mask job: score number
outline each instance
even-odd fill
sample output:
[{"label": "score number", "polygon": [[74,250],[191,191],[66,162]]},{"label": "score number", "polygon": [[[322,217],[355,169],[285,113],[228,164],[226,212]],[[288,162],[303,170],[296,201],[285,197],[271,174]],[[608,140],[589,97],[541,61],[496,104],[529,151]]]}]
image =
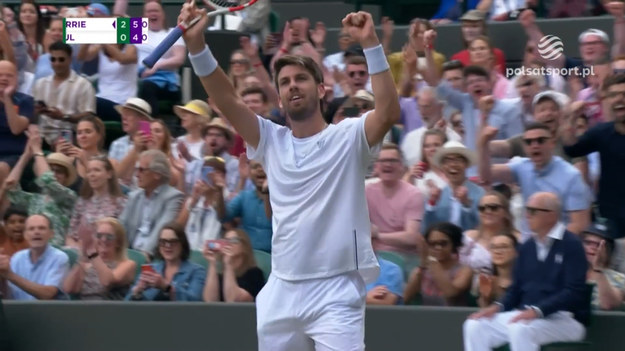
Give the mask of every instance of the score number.
[{"label": "score number", "polygon": [[147,18],[118,18],[118,34],[117,36],[118,40],[118,44],[139,44],[147,42],[148,38],[147,34],[148,28],[148,23]]}]

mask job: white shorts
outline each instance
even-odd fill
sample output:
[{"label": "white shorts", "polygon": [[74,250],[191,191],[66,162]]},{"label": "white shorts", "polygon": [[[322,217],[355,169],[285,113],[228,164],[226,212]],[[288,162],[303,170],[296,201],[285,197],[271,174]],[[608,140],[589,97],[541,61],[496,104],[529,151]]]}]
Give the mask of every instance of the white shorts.
[{"label": "white shorts", "polygon": [[366,286],[359,273],[355,271],[332,277],[299,281],[284,281],[272,275],[256,299],[259,351],[304,351],[308,350],[325,351],[364,351],[364,319],[366,295]]}]

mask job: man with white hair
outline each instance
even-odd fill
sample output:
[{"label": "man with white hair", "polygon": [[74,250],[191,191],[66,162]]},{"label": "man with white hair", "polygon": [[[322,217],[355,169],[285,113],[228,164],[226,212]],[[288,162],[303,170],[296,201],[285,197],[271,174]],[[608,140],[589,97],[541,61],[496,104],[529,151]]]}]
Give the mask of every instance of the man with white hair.
[{"label": "man with white hair", "polygon": [[422,156],[422,147],[423,137],[426,131],[435,128],[442,130],[447,136],[447,140],[462,142],[462,137],[455,132],[446,122],[443,118],[443,102],[437,96],[435,89],[430,87],[424,87],[417,93],[417,98],[418,108],[423,120],[424,125],[406,134],[401,145],[401,149],[406,161],[406,165],[410,167],[419,162]]},{"label": "man with white hair", "polygon": [[171,174],[168,158],[161,150],[148,150],[139,155],[139,165],[137,169],[137,178],[139,189],[130,194],[125,208],[119,218],[120,222],[124,225],[131,248],[141,251],[152,256],[156,250],[161,228],[166,224],[176,219],[184,199],[184,194],[169,185]]}]

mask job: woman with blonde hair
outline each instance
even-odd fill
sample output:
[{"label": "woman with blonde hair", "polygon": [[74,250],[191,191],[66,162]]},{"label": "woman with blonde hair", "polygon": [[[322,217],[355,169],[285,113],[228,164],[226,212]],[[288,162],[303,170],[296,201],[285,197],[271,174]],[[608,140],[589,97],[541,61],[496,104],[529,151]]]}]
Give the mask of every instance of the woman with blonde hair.
[{"label": "woman with blonde hair", "polygon": [[[226,302],[253,302],[265,283],[263,273],[257,266],[249,236],[240,228],[227,231],[223,240],[207,241],[203,252],[205,257],[210,263],[206,279],[206,283],[203,294],[204,301],[209,302],[221,301]],[[217,272],[217,261],[223,261],[223,275]]]},{"label": "woman with blonde hair", "polygon": [[71,247],[80,248],[79,237],[81,231],[86,231],[92,233],[97,219],[104,217],[110,217],[117,218],[122,212],[126,202],[126,198],[123,194],[113,167],[106,155],[92,157],[86,164],[86,177],[82,184],[81,190],[70,221],[70,226],[66,240],[66,245]]},{"label": "woman with blonde hair", "polygon": [[245,54],[243,50],[238,49],[233,51],[230,57],[230,64],[229,66],[228,75],[235,89],[239,92],[245,87],[244,82],[245,78],[249,76],[252,67],[251,66],[249,58]]},{"label": "woman with blonde hair", "polygon": [[83,300],[123,300],[133,282],[136,269],[136,263],[126,257],[126,251],[127,245],[125,229],[118,220],[110,217],[100,218],[96,223],[96,233],[81,232],[80,241],[80,257],[64,281],[63,288],[66,293],[77,295]]},{"label": "woman with blonde hair", "polygon": [[463,235],[463,246],[459,253],[460,255],[460,262],[471,267],[476,271],[484,269],[491,269],[492,265],[492,260],[489,248],[493,237],[499,234],[507,234],[519,238],[520,234],[514,227],[513,222],[514,218],[510,210],[510,205],[508,200],[504,195],[499,192],[493,191],[488,191],[480,200],[478,207],[480,220],[478,228],[474,230],[468,230]]}]

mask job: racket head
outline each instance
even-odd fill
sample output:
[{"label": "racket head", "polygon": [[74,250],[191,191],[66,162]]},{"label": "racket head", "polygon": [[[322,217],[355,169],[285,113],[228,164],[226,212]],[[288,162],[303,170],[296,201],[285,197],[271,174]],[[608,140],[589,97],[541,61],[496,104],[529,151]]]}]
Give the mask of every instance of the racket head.
[{"label": "racket head", "polygon": [[217,10],[227,10],[233,12],[241,10],[252,5],[258,1],[256,0],[249,0],[244,2],[232,0],[204,0],[205,3],[209,4]]}]

